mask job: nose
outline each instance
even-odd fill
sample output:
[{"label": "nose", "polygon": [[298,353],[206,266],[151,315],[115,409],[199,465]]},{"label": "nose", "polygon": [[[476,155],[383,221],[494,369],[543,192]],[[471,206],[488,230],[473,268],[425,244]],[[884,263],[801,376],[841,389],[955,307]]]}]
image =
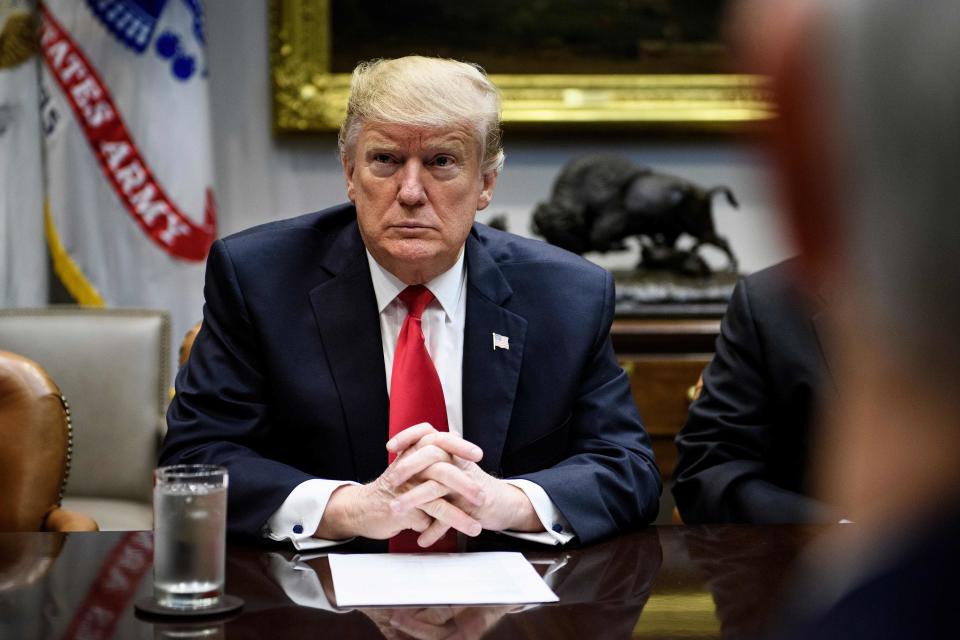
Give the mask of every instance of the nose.
[{"label": "nose", "polygon": [[400,183],[397,198],[398,202],[405,206],[415,206],[425,204],[426,200],[426,195],[422,179],[422,175],[424,168],[420,162],[416,159],[410,159],[404,165],[399,173]]}]

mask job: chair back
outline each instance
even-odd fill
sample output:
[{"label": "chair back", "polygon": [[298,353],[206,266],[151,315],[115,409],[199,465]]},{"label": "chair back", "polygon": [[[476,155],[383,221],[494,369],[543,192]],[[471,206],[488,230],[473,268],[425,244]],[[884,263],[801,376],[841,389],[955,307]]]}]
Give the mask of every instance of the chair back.
[{"label": "chair back", "polygon": [[199,321],[187,331],[180,346],[178,356],[178,366],[181,367],[187,362],[194,342],[200,330],[203,321]]},{"label": "chair back", "polygon": [[48,514],[60,504],[69,469],[71,455],[70,424],[65,401],[57,386],[39,365],[17,354],[0,351],[0,531],[42,531]]},{"label": "chair back", "polygon": [[[47,371],[70,400],[75,444],[70,483],[66,495],[70,508],[77,508],[92,515],[104,529],[121,528],[147,528],[151,527],[152,478],[166,406],[169,382],[170,324],[168,313],[152,310],[63,307],[0,310],[0,348],[21,354],[35,361]],[[109,514],[100,513],[91,502],[99,499],[136,503],[137,521],[127,526],[109,526],[112,520]]]}]

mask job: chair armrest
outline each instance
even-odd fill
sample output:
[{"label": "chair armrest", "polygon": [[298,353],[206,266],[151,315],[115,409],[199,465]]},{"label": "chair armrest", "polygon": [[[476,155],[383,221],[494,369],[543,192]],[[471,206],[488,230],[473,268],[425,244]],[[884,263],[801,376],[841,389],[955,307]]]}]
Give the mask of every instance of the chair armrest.
[{"label": "chair armrest", "polygon": [[77,512],[68,510],[58,507],[54,507],[48,512],[44,521],[43,530],[47,531],[62,532],[73,532],[98,531],[99,527],[95,520],[84,514]]}]

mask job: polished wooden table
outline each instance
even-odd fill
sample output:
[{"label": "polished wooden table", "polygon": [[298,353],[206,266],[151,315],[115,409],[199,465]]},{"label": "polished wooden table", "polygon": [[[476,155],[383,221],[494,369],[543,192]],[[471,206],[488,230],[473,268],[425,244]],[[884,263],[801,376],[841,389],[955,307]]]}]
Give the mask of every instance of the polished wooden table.
[{"label": "polished wooden table", "polygon": [[[292,638],[742,638],[751,637],[767,624],[798,553],[822,527],[725,525],[697,527],[651,527],[591,546],[564,550],[524,545],[495,534],[465,543],[465,550],[517,549],[524,553],[560,597],[559,603],[528,607],[452,607],[336,610],[326,557],[299,556],[282,546],[269,547],[232,542],[228,545],[227,592],[245,599],[244,610],[226,619],[191,622],[160,622],[138,619],[132,603],[151,593],[152,536],[149,532],[51,533],[0,533],[0,638],[126,639],[185,638],[279,639]],[[384,544],[366,541],[347,546],[350,551],[383,551]]]}]

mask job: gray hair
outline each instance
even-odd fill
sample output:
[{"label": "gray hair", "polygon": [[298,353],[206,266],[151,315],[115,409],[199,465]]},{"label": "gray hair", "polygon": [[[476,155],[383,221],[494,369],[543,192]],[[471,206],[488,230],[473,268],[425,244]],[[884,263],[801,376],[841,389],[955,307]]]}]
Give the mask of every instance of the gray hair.
[{"label": "gray hair", "polygon": [[839,150],[847,171],[842,177],[845,248],[854,280],[851,284],[869,307],[870,320],[890,339],[890,346],[912,371],[940,374],[953,369],[960,358],[960,138],[960,4],[955,0],[847,0],[822,3],[832,20],[826,20],[823,68],[833,70],[831,92],[837,97]]},{"label": "gray hair", "polygon": [[341,127],[338,139],[341,161],[350,156],[364,123],[397,124],[431,128],[465,125],[472,129],[482,151],[481,170],[482,174],[499,173],[504,163],[500,122],[501,103],[498,90],[479,66],[448,59],[409,56],[395,59],[381,59],[360,63],[353,72],[346,118]]}]

